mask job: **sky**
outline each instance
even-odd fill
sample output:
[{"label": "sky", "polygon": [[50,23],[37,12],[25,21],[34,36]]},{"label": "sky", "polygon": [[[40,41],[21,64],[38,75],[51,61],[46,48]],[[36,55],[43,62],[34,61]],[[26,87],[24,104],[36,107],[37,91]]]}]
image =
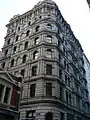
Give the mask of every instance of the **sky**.
[{"label": "sky", "polygon": [[[58,6],[62,14],[65,19],[70,25],[76,37],[79,41],[81,44],[84,51],[86,55],[90,62],[90,13],[88,5],[86,0],[53,0]],[[20,14],[22,14],[32,9],[40,0],[31,0],[33,1],[29,0],[0,0],[0,51],[3,46],[4,42],[4,38],[6,35],[7,29],[5,25],[8,24],[9,20],[15,15]]]}]

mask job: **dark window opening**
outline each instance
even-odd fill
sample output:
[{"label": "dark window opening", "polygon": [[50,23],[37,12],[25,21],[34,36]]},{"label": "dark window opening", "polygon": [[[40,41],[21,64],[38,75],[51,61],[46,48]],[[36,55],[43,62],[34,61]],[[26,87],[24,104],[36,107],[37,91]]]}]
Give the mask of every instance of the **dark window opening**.
[{"label": "dark window opening", "polygon": [[46,95],[48,96],[52,96],[52,83],[46,83]]},{"label": "dark window opening", "polygon": [[5,95],[4,99],[4,103],[8,103],[10,92],[10,88],[6,87]]},{"label": "dark window opening", "polygon": [[52,114],[53,113],[49,112],[47,114],[46,112],[45,119],[46,120],[52,120]]},{"label": "dark window opening", "polygon": [[60,120],[64,120],[64,113],[60,112]]},{"label": "dark window opening", "polygon": [[30,31],[29,29],[26,33],[26,37],[29,36]]},{"label": "dark window opening", "polygon": [[36,76],[37,72],[37,66],[33,66],[32,69],[32,76]]},{"label": "dark window opening", "polygon": [[11,40],[10,38],[7,43],[9,45]]},{"label": "dark window opening", "polygon": [[22,64],[23,63],[27,62],[26,61],[26,57],[28,56],[24,55],[23,58]]},{"label": "dark window opening", "polygon": [[20,27],[18,27],[18,31],[20,31]]},{"label": "dark window opening", "polygon": [[5,56],[7,56],[8,52],[8,50],[5,51]]},{"label": "dark window opening", "polygon": [[0,84],[0,102],[1,102],[4,89],[4,86]]},{"label": "dark window opening", "polygon": [[38,25],[36,28],[36,32],[38,32],[40,27]]},{"label": "dark window opening", "polygon": [[39,37],[36,37],[35,40],[34,44],[37,45],[39,42]]},{"label": "dark window opening", "polygon": [[30,97],[35,97],[35,90],[36,84],[32,84],[30,87]]},{"label": "dark window opening", "polygon": [[52,75],[52,65],[47,64],[46,67],[46,74],[48,75]]},{"label": "dark window opening", "polygon": [[12,59],[11,62],[11,67],[15,66],[14,65],[14,59]]},{"label": "dark window opening", "polygon": [[28,47],[28,41],[26,42],[25,43],[24,49],[26,50]]},{"label": "dark window opening", "polygon": [[16,45],[13,50],[13,53],[16,53],[16,47],[17,49]]},{"label": "dark window opening", "polygon": [[38,58],[38,52],[36,50],[33,54],[33,60]]},{"label": "dark window opening", "polygon": [[24,77],[25,71],[25,69],[22,69],[21,72],[22,77]]},{"label": "dark window opening", "polygon": [[62,86],[61,88],[60,86],[60,99],[62,102],[63,93],[62,95],[63,90]]},{"label": "dark window opening", "polygon": [[19,39],[19,35],[16,36],[16,41],[20,40]]},{"label": "dark window opening", "polygon": [[2,68],[5,68],[5,62],[2,63]]},{"label": "dark window opening", "polygon": [[29,22],[28,24],[30,27],[31,23],[31,22]]}]

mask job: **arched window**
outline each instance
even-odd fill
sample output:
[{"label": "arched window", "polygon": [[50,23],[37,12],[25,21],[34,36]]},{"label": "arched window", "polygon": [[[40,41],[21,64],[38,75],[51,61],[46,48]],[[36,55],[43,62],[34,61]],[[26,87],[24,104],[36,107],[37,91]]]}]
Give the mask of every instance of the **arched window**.
[{"label": "arched window", "polygon": [[38,57],[38,52],[36,50],[33,54],[33,59],[37,59]]},{"label": "arched window", "polygon": [[2,68],[5,68],[5,62],[2,63]]},{"label": "arched window", "polygon": [[5,56],[7,56],[8,52],[8,50],[5,51]]},{"label": "arched window", "polygon": [[12,59],[11,62],[11,67],[15,66],[14,65],[14,59]]},{"label": "arched window", "polygon": [[17,49],[16,45],[13,49],[13,53],[16,53],[16,47]]},{"label": "arched window", "polygon": [[30,27],[31,23],[31,22],[29,22],[28,24]]},{"label": "arched window", "polygon": [[16,36],[16,41],[20,40],[19,39],[19,35]]},{"label": "arched window", "polygon": [[52,42],[52,36],[48,35],[47,34],[47,38],[46,41],[50,43]]},{"label": "arched window", "polygon": [[51,30],[52,28],[51,24],[47,24],[47,28]]},{"label": "arched window", "polygon": [[25,63],[26,61],[27,56],[25,54],[23,57],[22,63]]},{"label": "arched window", "polygon": [[38,32],[40,27],[41,26],[37,26],[36,28],[36,32]]},{"label": "arched window", "polygon": [[35,45],[39,43],[39,37],[36,37],[35,40],[34,45],[35,43]]},{"label": "arched window", "polygon": [[46,120],[52,120],[52,114],[53,113],[49,112],[47,114],[46,112],[45,119]]},{"label": "arched window", "polygon": [[30,31],[29,29],[26,33],[26,37],[29,36]]},{"label": "arched window", "polygon": [[51,58],[52,54],[52,53],[51,49],[47,49],[47,52],[46,57],[47,57]]}]

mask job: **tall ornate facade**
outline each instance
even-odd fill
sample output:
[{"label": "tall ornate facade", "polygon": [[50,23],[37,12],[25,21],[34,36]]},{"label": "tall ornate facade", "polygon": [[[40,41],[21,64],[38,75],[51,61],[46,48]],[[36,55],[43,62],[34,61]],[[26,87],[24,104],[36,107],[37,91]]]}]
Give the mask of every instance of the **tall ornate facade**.
[{"label": "tall ornate facade", "polygon": [[45,0],[40,2],[31,10],[22,15],[18,15],[13,17],[7,25],[7,34],[5,38],[5,42],[2,49],[3,53],[3,57],[0,60],[1,65],[4,69],[8,70],[15,75],[21,74],[23,76],[23,80],[22,93],[20,107],[20,120],[25,120],[29,119],[38,120],[90,120],[90,106],[88,96],[87,82],[85,73],[83,57],[83,51],[81,46],[79,42],[75,37],[71,29],[69,24],[65,21],[59,10],[57,5],[51,0]]}]

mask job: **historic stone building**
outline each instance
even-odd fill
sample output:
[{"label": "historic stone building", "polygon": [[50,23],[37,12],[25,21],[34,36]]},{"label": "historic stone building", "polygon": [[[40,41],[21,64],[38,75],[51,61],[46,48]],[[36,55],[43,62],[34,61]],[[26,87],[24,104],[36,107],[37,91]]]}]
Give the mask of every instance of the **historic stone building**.
[{"label": "historic stone building", "polygon": [[83,57],[84,61],[84,65],[86,73],[86,77],[88,85],[87,83],[88,86],[89,94],[89,101],[90,99],[90,63],[88,59],[84,53]]},{"label": "historic stone building", "polygon": [[35,5],[33,9],[21,15],[17,15],[12,18],[7,25],[7,34],[5,38],[5,42],[2,49],[3,53],[3,57],[0,60],[1,65],[4,69],[8,70],[15,75],[21,74],[23,77],[23,83],[21,100],[20,107],[20,120],[90,120],[90,105],[88,97],[88,91],[87,86],[86,73],[84,68],[83,51],[81,46],[79,42],[75,37],[71,29],[69,24],[65,21],[57,5],[51,0],[44,0]]}]

